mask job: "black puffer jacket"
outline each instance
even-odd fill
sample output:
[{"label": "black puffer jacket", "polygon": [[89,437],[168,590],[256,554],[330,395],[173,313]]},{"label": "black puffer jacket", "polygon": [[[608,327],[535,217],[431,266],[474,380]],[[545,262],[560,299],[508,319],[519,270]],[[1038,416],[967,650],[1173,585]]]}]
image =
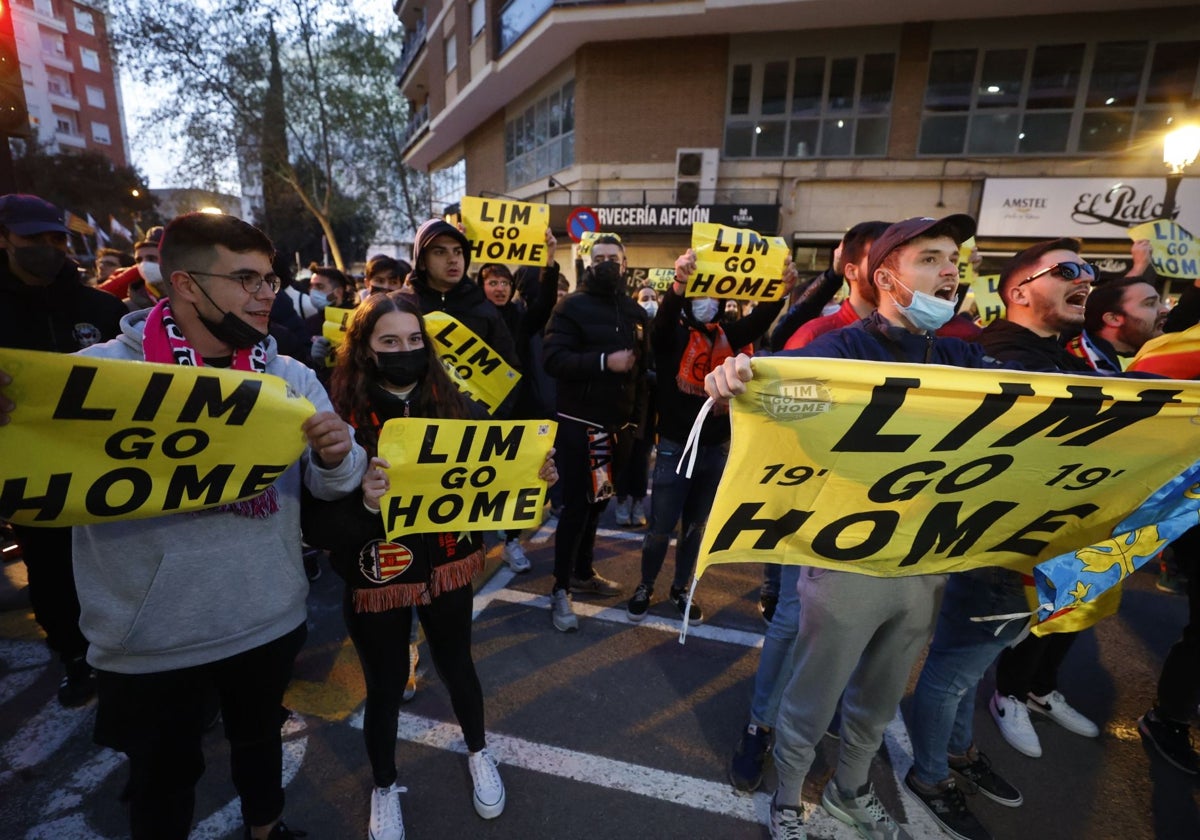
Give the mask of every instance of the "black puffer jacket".
[{"label": "black puffer jacket", "polygon": [[[605,262],[599,269],[585,272],[580,291],[567,296],[556,305],[546,330],[543,354],[544,368],[556,381],[558,413],[583,420],[607,429],[618,429],[644,416],[646,396],[646,370],[649,362],[648,317],[644,309],[625,293],[623,279],[607,276],[614,273]],[[603,368],[602,355],[633,349],[638,360],[628,372],[618,373]]]},{"label": "black puffer jacket", "polygon": [[120,336],[120,320],[129,312],[121,300],[109,293],[81,284],[76,264],[69,259],[49,286],[27,286],[10,271],[6,255],[0,254],[0,347],[70,353]]}]

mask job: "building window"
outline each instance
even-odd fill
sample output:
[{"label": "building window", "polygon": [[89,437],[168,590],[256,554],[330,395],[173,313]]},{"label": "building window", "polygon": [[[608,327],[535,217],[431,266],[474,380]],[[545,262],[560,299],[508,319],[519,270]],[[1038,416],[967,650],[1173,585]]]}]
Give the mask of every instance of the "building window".
[{"label": "building window", "polygon": [[727,157],[788,158],[833,157],[870,157],[886,155],[896,58],[892,52],[848,57],[804,56],[770,59],[731,66],[725,134],[724,152]]},{"label": "building window", "polygon": [[53,0],[34,0],[34,9],[46,17],[53,17],[55,16]]},{"label": "building window", "polygon": [[73,136],[78,135],[74,114],[54,113],[56,131],[61,134]]},{"label": "building window", "polygon": [[531,105],[521,113],[513,115],[506,123],[505,134],[506,185],[509,189],[534,181],[574,164],[574,81],[572,80]]},{"label": "building window", "polygon": [[1120,152],[1152,133],[1163,130],[1186,111],[1197,108],[1197,87],[1200,70],[1200,41],[1156,43],[1131,41],[1040,45],[1029,48],[959,49],[933,51],[926,88],[919,153],[923,155],[1003,155]]},{"label": "building window", "polygon": [[444,39],[445,69],[447,74],[452,71],[457,67],[457,55],[456,40],[453,33]]},{"label": "building window", "polygon": [[65,44],[62,34],[54,31],[38,28],[39,36],[43,53],[51,57],[66,58]]},{"label": "building window", "polygon": [[98,52],[88,48],[80,47],[80,62],[84,68],[93,71],[100,71],[100,61]]},{"label": "building window", "polygon": [[89,106],[97,108],[106,108],[106,98],[103,89],[90,85],[85,87],[86,96],[86,100]]},{"label": "building window", "polygon": [[531,27],[553,4],[553,0],[509,0],[501,9],[499,16],[499,50],[502,54]]},{"label": "building window", "polygon": [[91,122],[92,139],[97,143],[107,145],[111,145],[111,138],[108,124],[97,122]]},{"label": "building window", "polygon": [[64,72],[47,69],[46,73],[47,83],[47,88],[50,93],[62,97],[69,98],[73,97],[71,82],[70,76]]},{"label": "building window", "polygon": [[470,7],[470,15],[471,37],[473,39],[479,35],[484,29],[486,21],[486,5],[485,0],[471,0]]},{"label": "building window", "polygon": [[75,6],[74,12],[75,28],[80,31],[89,34],[95,34],[95,27],[93,13]]}]

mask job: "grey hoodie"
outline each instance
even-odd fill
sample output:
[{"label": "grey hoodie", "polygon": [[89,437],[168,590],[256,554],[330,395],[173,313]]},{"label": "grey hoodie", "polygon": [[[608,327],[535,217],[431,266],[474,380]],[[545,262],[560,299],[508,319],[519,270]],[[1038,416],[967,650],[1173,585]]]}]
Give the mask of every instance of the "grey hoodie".
[{"label": "grey hoodie", "polygon": [[[81,607],[80,627],[90,644],[87,661],[98,669],[130,674],[151,673],[185,668],[221,660],[273,641],[291,631],[305,620],[308,584],[302,565],[300,521],[300,480],[320,499],[334,500],[358,488],[366,466],[366,454],[358,444],[336,469],[324,469],[309,461],[309,450],[276,481],[280,510],[264,521],[226,512],[184,513],[149,519],[110,522],[73,528],[75,578]],[[274,340],[268,338],[267,372],[285,379],[294,391],[304,395],[321,411],[333,410],[327,395],[311,370],[291,358],[277,355]],[[143,361],[142,333],[149,310],[129,313],[121,322],[122,337],[84,350],[80,355]]]}]

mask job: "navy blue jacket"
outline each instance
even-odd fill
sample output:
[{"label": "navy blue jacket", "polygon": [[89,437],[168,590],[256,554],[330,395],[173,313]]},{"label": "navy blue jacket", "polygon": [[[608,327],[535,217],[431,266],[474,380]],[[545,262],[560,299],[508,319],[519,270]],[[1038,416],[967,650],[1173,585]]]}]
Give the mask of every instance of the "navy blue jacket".
[{"label": "navy blue jacket", "polygon": [[777,356],[794,356],[840,358],[874,361],[936,364],[974,368],[999,368],[1022,369],[1018,363],[1003,363],[989,355],[983,346],[950,337],[937,337],[929,333],[915,334],[903,328],[892,324],[877,311],[860,322],[822,335],[803,348],[781,351]]}]

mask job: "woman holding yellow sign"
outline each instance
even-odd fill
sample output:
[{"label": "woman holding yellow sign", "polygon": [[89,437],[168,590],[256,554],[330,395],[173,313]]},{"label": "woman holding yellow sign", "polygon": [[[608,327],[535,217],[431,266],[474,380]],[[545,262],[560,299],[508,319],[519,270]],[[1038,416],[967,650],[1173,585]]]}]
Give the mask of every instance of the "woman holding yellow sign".
[{"label": "woman holding yellow sign", "polygon": [[[372,295],[357,308],[345,335],[331,382],[331,399],[338,412],[355,427],[356,438],[373,457],[359,491],[340,502],[316,505],[305,526],[309,543],[330,549],[332,565],[347,583],[342,610],[364,673],[367,691],[363,731],[374,780],[369,828],[373,840],[399,840],[404,837],[395,758],[398,713],[409,671],[410,611],[416,607],[435,666],[447,688],[469,752],[468,763],[474,786],[473,801],[477,813],[487,820],[501,815],[505,805],[505,788],[485,742],[483,694],[471,655],[472,577],[483,568],[484,546],[481,533],[423,533],[387,540],[379,502],[389,487],[388,462],[376,456],[383,423],[401,417],[468,419],[472,411],[468,402],[448,377],[432,346],[415,297],[396,292]],[[550,482],[557,479],[549,458],[538,476]]]}]

